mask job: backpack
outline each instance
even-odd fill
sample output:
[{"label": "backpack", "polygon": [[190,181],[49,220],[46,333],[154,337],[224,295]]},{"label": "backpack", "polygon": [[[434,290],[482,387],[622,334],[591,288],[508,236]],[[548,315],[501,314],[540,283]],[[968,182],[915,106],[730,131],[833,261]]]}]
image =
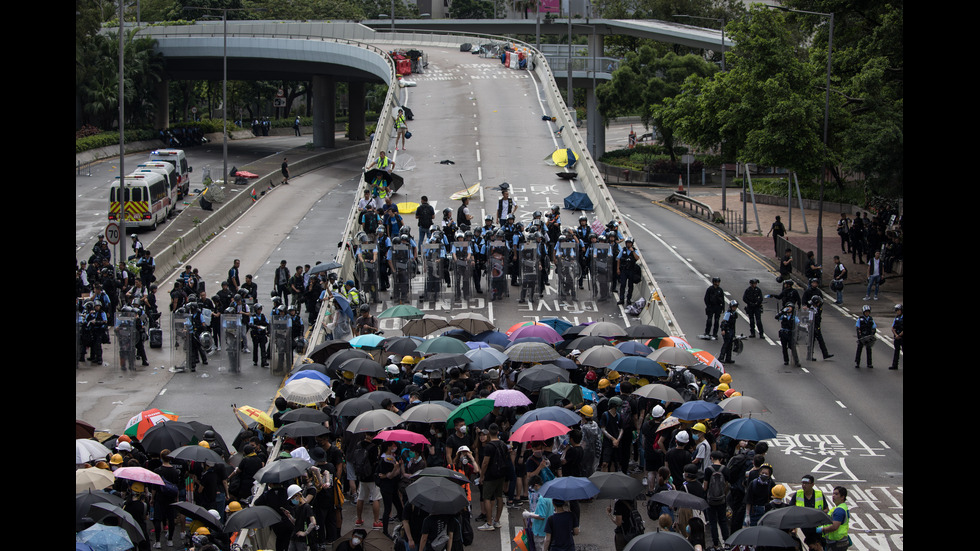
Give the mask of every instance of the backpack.
[{"label": "backpack", "polygon": [[360,481],[365,482],[373,482],[374,473],[374,469],[371,465],[368,449],[359,445],[351,454],[351,461],[356,478]]},{"label": "backpack", "polygon": [[633,539],[644,533],[645,528],[643,520],[639,511],[635,506],[630,505],[630,512],[629,517],[624,519],[621,532],[624,539],[627,543]]},{"label": "backpack", "polygon": [[159,491],[160,495],[166,498],[177,498],[179,495],[179,488],[173,483],[168,480],[164,479],[164,484],[160,487]]},{"label": "backpack", "polygon": [[717,468],[712,467],[708,483],[707,494],[706,500],[710,506],[720,506],[725,504],[727,496],[730,490],[730,485],[722,472],[722,468],[720,466]]},{"label": "backpack", "polygon": [[506,450],[498,439],[497,441],[491,442],[490,444],[495,450],[488,465],[487,471],[484,476],[488,480],[494,480],[502,478],[505,476],[505,470],[504,463]]},{"label": "backpack", "polygon": [[624,399],[619,408],[618,414],[619,418],[618,420],[620,427],[624,429],[624,437],[628,436],[625,431],[631,431],[635,428],[632,415],[631,405],[628,399]]},{"label": "backpack", "polygon": [[446,549],[450,541],[448,533],[448,521],[442,520],[437,521],[438,527],[438,531],[436,536],[429,545],[433,551],[442,551]]},{"label": "backpack", "polygon": [[749,455],[746,453],[738,453],[730,459],[726,466],[729,471],[729,481],[733,487],[744,492],[745,488],[745,476],[746,466],[748,462]]}]

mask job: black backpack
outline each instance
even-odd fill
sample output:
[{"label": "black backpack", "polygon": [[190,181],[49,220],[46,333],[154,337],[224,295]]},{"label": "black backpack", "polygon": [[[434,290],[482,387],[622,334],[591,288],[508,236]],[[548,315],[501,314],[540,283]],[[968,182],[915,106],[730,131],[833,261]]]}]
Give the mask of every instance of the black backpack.
[{"label": "black backpack", "polygon": [[706,500],[710,506],[719,506],[724,505],[727,501],[727,496],[730,490],[730,486],[724,475],[720,466],[716,467],[710,467],[711,471],[709,476]]},{"label": "black backpack", "polygon": [[354,473],[358,481],[367,482],[373,482],[374,472],[374,468],[371,466],[369,450],[359,445],[351,454],[351,462]]}]

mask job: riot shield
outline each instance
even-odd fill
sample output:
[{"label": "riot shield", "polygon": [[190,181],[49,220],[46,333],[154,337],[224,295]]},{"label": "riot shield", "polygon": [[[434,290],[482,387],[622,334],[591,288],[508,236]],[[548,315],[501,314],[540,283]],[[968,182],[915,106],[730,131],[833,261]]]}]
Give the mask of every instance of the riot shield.
[{"label": "riot shield", "polygon": [[136,312],[118,312],[115,318],[114,334],[116,335],[114,340],[120,369],[135,371],[136,361],[136,339],[142,338],[137,328]]},{"label": "riot shield", "polygon": [[455,296],[455,300],[468,300],[471,296],[471,273],[473,260],[469,252],[469,247],[470,243],[467,241],[455,241],[452,245],[452,259]]},{"label": "riot shield", "polygon": [[220,316],[221,340],[225,346],[225,359],[229,371],[235,373],[240,373],[241,350],[242,346],[243,332],[241,315],[238,313],[225,313]]},{"label": "riot shield", "polygon": [[370,242],[361,244],[358,249],[358,253],[356,259],[356,271],[359,282],[359,288],[362,293],[367,293],[370,298],[364,297],[366,302],[368,300],[373,303],[377,303],[381,301],[378,295],[379,275],[379,262],[384,262],[384,259],[379,259],[376,243]]},{"label": "riot shield", "polygon": [[292,319],[287,315],[274,315],[271,320],[270,331],[270,342],[271,372],[279,374],[285,373],[291,370],[293,361],[292,333],[291,329],[292,323]]},{"label": "riot shield", "polygon": [[193,364],[193,355],[194,351],[193,340],[195,338],[193,334],[193,328],[190,314],[179,308],[171,317],[172,322],[171,331],[171,360],[174,371],[184,371],[190,368]]},{"label": "riot shield", "polygon": [[607,243],[593,243],[592,265],[593,289],[593,299],[599,301],[609,300],[611,285],[613,285],[612,275],[615,259],[613,258],[611,245]]},{"label": "riot shield", "polygon": [[394,272],[394,276],[392,300],[395,304],[409,303],[410,283],[412,274],[410,264],[412,246],[400,243],[392,246],[391,255]]},{"label": "riot shield", "polygon": [[443,271],[444,253],[445,249],[441,243],[423,243],[423,259],[425,267],[425,282],[423,295],[423,300],[430,301],[438,301],[443,282]]},{"label": "riot shield", "polygon": [[576,243],[570,242],[559,242],[555,257],[556,263],[555,271],[558,282],[558,291],[560,300],[577,300],[576,287],[576,282],[580,276],[580,272],[581,268],[578,257],[578,248]]},{"label": "riot shield", "polygon": [[487,256],[487,286],[490,291],[490,300],[493,301],[509,296],[509,286],[507,283],[507,271],[509,254],[509,250],[505,242],[501,240],[495,240],[490,243],[490,249]]},{"label": "riot shield", "polygon": [[539,278],[541,267],[538,251],[538,243],[525,243],[520,246],[518,262],[519,262],[521,291],[521,301],[525,300],[532,301],[535,292],[539,283]]}]

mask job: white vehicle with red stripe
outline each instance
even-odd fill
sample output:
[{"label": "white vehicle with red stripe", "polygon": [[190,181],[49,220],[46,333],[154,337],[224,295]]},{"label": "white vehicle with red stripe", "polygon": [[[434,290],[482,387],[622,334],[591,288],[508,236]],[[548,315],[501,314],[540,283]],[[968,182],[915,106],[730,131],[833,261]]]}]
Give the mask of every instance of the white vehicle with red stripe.
[{"label": "white vehicle with red stripe", "polygon": [[152,172],[159,173],[164,178],[168,188],[168,199],[166,203],[168,217],[176,212],[179,198],[179,178],[173,165],[164,161],[148,161],[138,165],[133,173],[146,172]]},{"label": "white vehicle with red stripe", "polygon": [[124,178],[125,194],[120,191],[120,177],[116,178],[110,188],[108,219],[112,221],[120,221],[120,212],[125,212],[125,222],[127,227],[140,227],[154,229],[168,218],[169,186],[161,174],[150,171],[132,173]]},{"label": "white vehicle with red stripe", "polygon": [[177,149],[159,149],[151,152],[149,159],[151,161],[165,161],[173,165],[177,174],[178,182],[178,198],[182,198],[189,193],[191,167],[188,164],[184,151]]}]

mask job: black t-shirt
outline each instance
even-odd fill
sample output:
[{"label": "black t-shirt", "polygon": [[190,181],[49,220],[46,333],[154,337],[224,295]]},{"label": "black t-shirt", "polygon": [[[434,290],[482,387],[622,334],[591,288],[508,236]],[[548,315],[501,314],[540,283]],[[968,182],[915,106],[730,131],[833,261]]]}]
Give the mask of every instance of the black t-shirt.
[{"label": "black t-shirt", "polygon": [[682,481],[683,471],[684,466],[691,462],[691,456],[690,452],[683,448],[674,447],[667,451],[665,460],[671,472],[671,476],[675,485],[679,485]]},{"label": "black t-shirt", "polygon": [[584,451],[581,446],[570,446],[565,453],[565,462],[562,466],[562,476],[582,476],[582,469],[583,465]]},{"label": "black t-shirt", "polygon": [[430,545],[444,528],[447,534],[452,533],[452,549],[463,549],[462,535],[458,517],[451,515],[428,515],[422,523],[421,533],[428,534],[427,541]]}]

